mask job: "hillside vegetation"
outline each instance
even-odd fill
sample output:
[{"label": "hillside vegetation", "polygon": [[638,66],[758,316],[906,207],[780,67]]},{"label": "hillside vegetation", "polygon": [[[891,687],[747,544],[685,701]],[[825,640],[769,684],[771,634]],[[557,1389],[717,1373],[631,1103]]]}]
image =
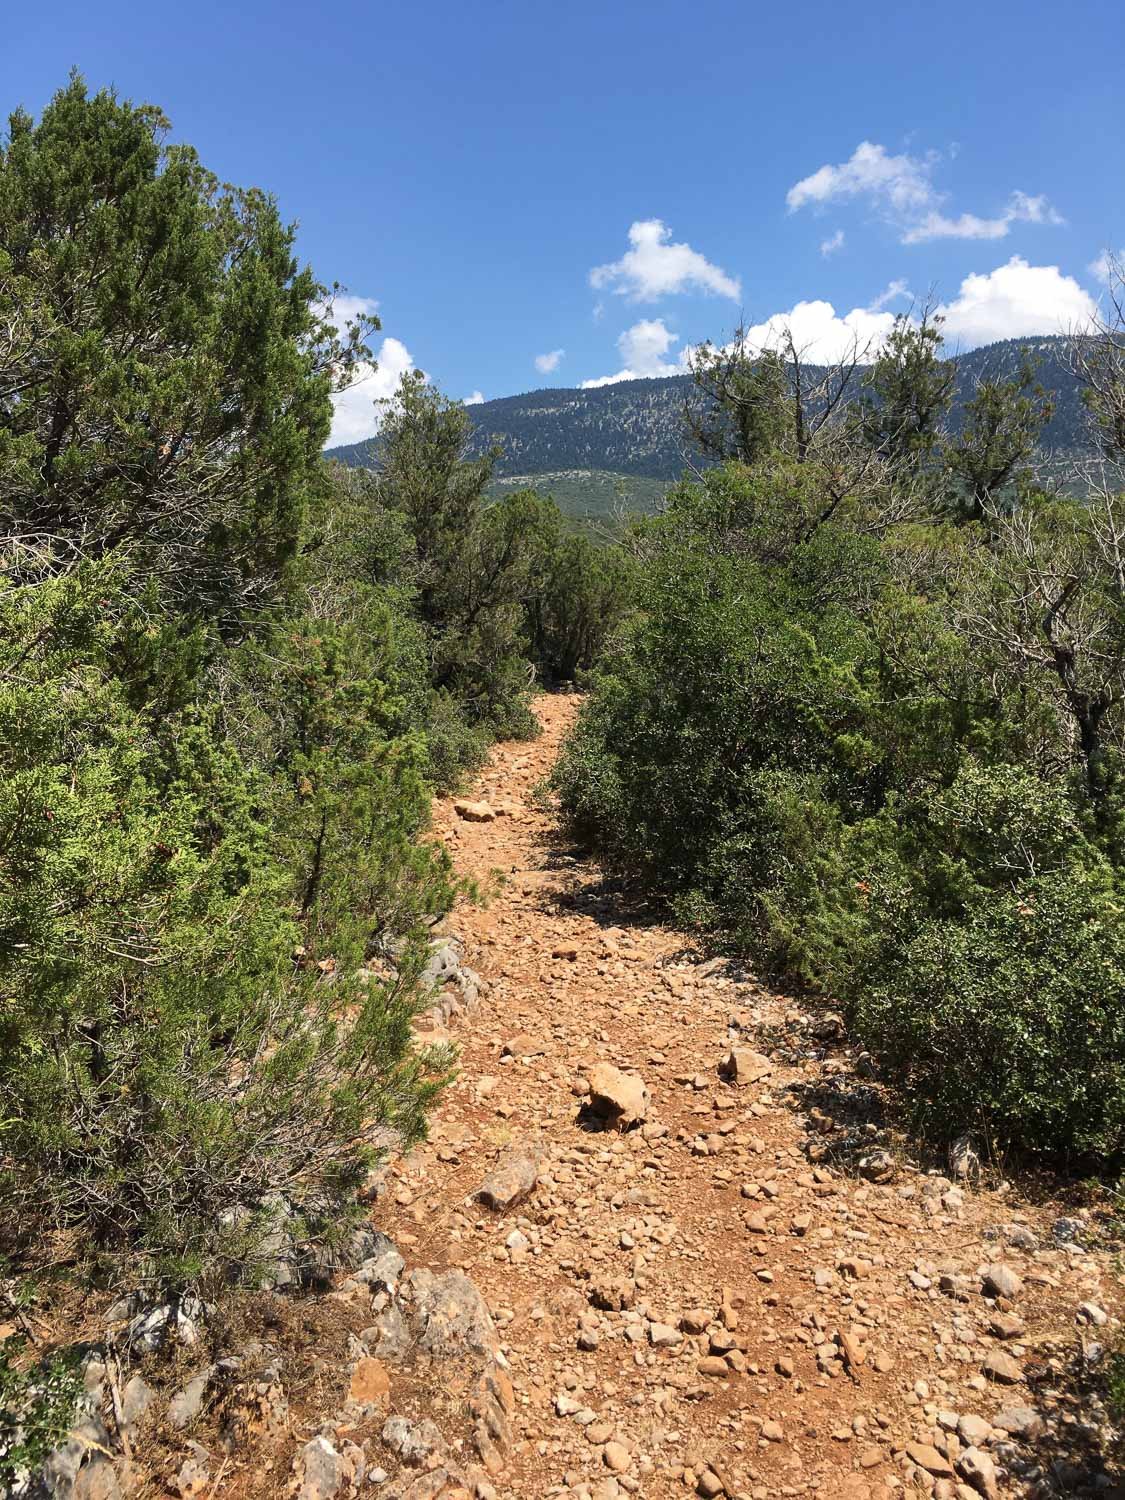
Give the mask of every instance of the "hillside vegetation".
[{"label": "hillside vegetation", "polygon": [[467,452],[467,416],[416,377],[405,383],[377,477],[324,464],[333,389],[349,379],[371,325],[339,335],[326,315],[333,293],[294,258],[293,232],[264,193],[221,186],[188,147],[169,144],[160,111],[87,91],[75,77],[36,121],[17,111],[0,154],[0,778],[0,1262],[19,1283],[45,1265],[110,1285],[215,1292],[249,1278],[283,1218],[295,1266],[349,1231],[357,1188],[388,1145],[417,1139],[449,1059],[413,1042],[413,1018],[427,999],[428,931],[457,893],[444,855],[424,838],[432,793],[478,762],[493,736],[534,732],[527,705],[533,686],[588,666],[619,613],[621,559],[566,531],[557,508],[526,491],[486,505],[491,464]]},{"label": "hillside vegetation", "polygon": [[1125,576],[1124,572],[1125,342],[1119,321],[1073,356],[1089,397],[1087,447],[1100,453],[1099,486],[1083,502],[1042,493],[1031,466],[1051,409],[1033,369],[980,385],[955,425],[948,420],[954,391],[937,321],[901,322],[879,359],[832,415],[819,382],[805,408],[793,404],[783,357],[709,351],[695,373],[711,409],[703,433],[717,466],[671,490],[664,514],[633,527],[637,610],[625,635],[608,654],[554,781],[575,831],[690,924],[846,1005],[853,1025],[928,1134],[947,1141],[968,1131],[992,1143],[1112,1172],[1125,1163]]},{"label": "hillside vegetation", "polygon": [[[336,327],[331,289],[295,258],[294,234],[267,193],[220,184],[153,108],[90,92],[76,75],[36,120],[17,110],[0,152],[0,1300],[17,1315],[60,1285],[135,1295],[142,1309],[261,1286],[267,1266],[309,1286],[351,1234],[372,1169],[421,1138],[453,1059],[415,1034],[419,1011],[433,1003],[430,932],[467,888],[429,829],[432,798],[481,764],[493,740],[536,735],[533,694],[577,680],[589,694],[553,776],[564,819],[626,882],[710,942],[843,1005],[878,1069],[934,1141],[964,1134],[1103,1177],[1125,1167],[1125,343],[1120,306],[1098,336],[948,362],[937,317],[901,318],[875,363],[806,370],[793,350],[701,349],[686,381],[542,394],[473,412],[409,373],[386,411],[373,465],[325,460],[333,397],[370,358],[372,320]],[[0,1385],[37,1417],[0,1428],[0,1486],[30,1469],[69,1429],[52,1368],[17,1365],[0,1345]],[[574,471],[594,467],[667,490],[656,516],[616,517],[593,537],[516,475],[539,474],[575,509]],[[1044,489],[1036,465],[1051,442],[1090,459],[1081,501]],[[486,436],[505,407],[506,471]]]},{"label": "hillside vegetation", "polygon": [[[684,413],[699,409],[700,394],[691,374],[673,377],[629,381],[589,390],[544,390],[493,400],[470,408],[473,451],[483,454],[493,444],[499,446],[498,477],[518,476],[549,491],[569,513],[607,513],[606,498],[623,485],[637,508],[651,509],[656,498],[691,465],[701,461]],[[967,403],[983,378],[1012,379],[1027,355],[1039,361],[1038,379],[1054,396],[1054,408],[1040,435],[1040,460],[1050,474],[1067,480],[1067,460],[1091,456],[1090,442],[1080,385],[1067,359],[1068,341],[1061,337],[1006,341],[961,354],[949,363],[955,384],[947,422],[957,431]],[[370,440],[329,450],[333,458],[349,467],[378,464],[378,441]],[[822,367],[811,367],[806,376],[814,383],[826,373]]]}]

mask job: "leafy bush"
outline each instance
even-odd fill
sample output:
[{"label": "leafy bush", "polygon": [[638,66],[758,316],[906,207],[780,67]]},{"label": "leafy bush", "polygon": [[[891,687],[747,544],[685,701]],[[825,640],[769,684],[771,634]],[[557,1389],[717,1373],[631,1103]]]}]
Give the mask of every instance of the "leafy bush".
[{"label": "leafy bush", "polygon": [[11,1487],[37,1470],[50,1452],[64,1440],[72,1424],[77,1403],[83,1392],[82,1376],[73,1361],[59,1354],[39,1365],[29,1365],[19,1358],[25,1351],[27,1343],[16,1335],[0,1341],[0,1483]]},{"label": "leafy bush", "polygon": [[[913,522],[888,530],[863,507],[822,504],[823,475],[778,458],[749,467],[731,464],[674,493],[666,516],[642,529],[637,615],[602,669],[553,779],[574,829],[665,900],[678,917],[843,1001],[859,1036],[880,1055],[920,1123],[938,1137],[978,1128],[999,1144],[1106,1164],[1125,1160],[1125,933],[1121,900],[1120,612],[1109,566],[1089,542],[1081,566],[1048,556],[1051,535],[1099,537],[1097,513],[1038,532],[1034,516],[1020,515],[1022,546],[993,526],[986,549],[968,527]],[[1064,591],[1049,623],[1057,648],[1027,601]],[[1090,775],[1092,721],[1097,775]]]},{"label": "leafy bush", "polygon": [[[377,760],[343,743],[333,759],[327,723],[351,709],[347,693],[316,690],[330,670],[320,661],[304,669],[309,696],[294,737],[306,736],[304,757],[294,749],[276,782],[240,757],[206,701],[170,715],[135,706],[111,666],[133,623],[127,578],[104,564],[37,587],[8,588],[0,599],[0,821],[7,831],[0,857],[0,1210],[5,1238],[17,1243],[53,1227],[84,1229],[103,1252],[143,1253],[150,1273],[172,1281],[223,1276],[228,1254],[252,1255],[244,1226],[278,1190],[314,1208],[343,1207],[387,1131],[417,1138],[439,1077],[434,1060],[411,1049],[419,956],[384,984],[361,973],[365,934],[384,922],[417,936],[422,915],[450,899],[441,864],[409,838],[426,811],[425,792],[410,745],[386,741]],[[309,937],[333,958],[329,977],[299,955]],[[336,883],[330,894],[309,889],[316,869]],[[344,842],[360,874],[344,883]]]},{"label": "leafy bush", "polygon": [[883,840],[880,863],[852,866],[865,890],[863,938],[843,960],[824,966],[827,979],[851,1005],[859,1032],[903,1083],[921,1124],[941,1135],[971,1128],[1041,1153],[1068,1152],[1083,1160],[1120,1160],[1125,1154],[1125,929],[1122,894],[1113,868],[1085,836],[1072,795],[1014,767],[984,768],[969,762],[951,787],[917,810],[913,827],[890,809],[881,821]]}]

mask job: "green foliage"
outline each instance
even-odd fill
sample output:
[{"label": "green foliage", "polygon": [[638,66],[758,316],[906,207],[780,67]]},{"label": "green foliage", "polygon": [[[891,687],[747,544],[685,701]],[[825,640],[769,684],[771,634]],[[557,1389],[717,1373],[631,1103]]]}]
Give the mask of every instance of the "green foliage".
[{"label": "green foliage", "polygon": [[960,431],[947,446],[943,459],[951,494],[949,507],[955,516],[980,521],[1001,507],[1008,508],[1028,496],[1034,480],[1030,463],[1037,450],[1041,435],[1053,412],[1055,403],[1036,382],[1036,365],[1026,357],[1018,373],[1008,380],[991,373],[980,380],[974,394],[963,404]]},{"label": "green foliage", "polygon": [[1066,789],[1012,766],[983,767],[969,760],[949,788],[901,816],[893,803],[866,841],[873,858],[864,871],[865,939],[831,968],[842,997],[852,1005],[858,1028],[903,1084],[921,1122],[943,1134],[970,1127],[1009,1138],[1015,1122],[1022,1148],[1045,1153],[1071,1153],[1080,1160],[1120,1160],[1125,1148],[1125,930],[1121,895],[1114,869],[1083,832],[1080,809]]},{"label": "green foliage", "polygon": [[[379,732],[378,684],[355,684],[328,649],[304,660],[276,772],[240,755],[205,698],[173,714],[135,703],[112,667],[121,641],[136,629],[127,576],[102,564],[41,585],[9,587],[0,599],[0,823],[6,829],[0,864],[0,1211],[5,1238],[18,1245],[47,1227],[80,1227],[109,1255],[144,1253],[149,1272],[171,1282],[223,1278],[229,1257],[251,1254],[242,1227],[278,1189],[314,1208],[342,1207],[372,1159],[374,1129],[416,1138],[438,1080],[435,1061],[411,1049],[423,916],[449,904],[442,862],[410,840],[428,806],[415,748]],[[415,939],[415,953],[384,983],[359,969],[372,931],[388,929]],[[335,959],[331,978],[298,957],[303,939]]]},{"label": "green foliage", "polygon": [[448,786],[462,769],[480,762],[483,745],[496,736],[527,736],[537,731],[527,704],[537,671],[545,681],[565,680],[590,665],[624,612],[627,591],[624,561],[618,549],[602,548],[565,529],[558,507],[527,489],[489,500],[491,460],[466,457],[470,424],[467,412],[414,375],[406,377],[384,420],[380,468],[368,476],[336,471],[331,504],[334,539],[317,565],[338,595],[341,584],[355,600],[356,582],[386,600],[405,626],[400,633],[414,657],[416,680],[428,679],[428,692],[413,702],[415,719],[426,731],[435,783]]},{"label": "green foliage", "polygon": [[919,1124],[939,1138],[977,1129],[1000,1145],[1107,1167],[1125,1160],[1125,924],[1122,907],[1121,781],[1125,660],[1119,649],[1122,596],[1114,539],[1123,534],[1120,500],[1085,506],[1036,499],[977,523],[889,522],[868,497],[826,506],[822,471],[777,457],[751,466],[731,464],[673,492],[665,515],[639,528],[638,612],[604,664],[554,778],[574,829],[665,900],[677,916],[832,995],[846,1006],[857,1033],[882,1060]]},{"label": "green foliage", "polygon": [[768,457],[783,447],[789,430],[790,376],[783,354],[771,349],[753,355],[747,347],[744,331],[740,329],[730,347],[717,349],[707,342],[696,350],[692,359],[692,378],[695,388],[684,409],[690,433],[701,451],[713,460],[736,459],[747,465]]},{"label": "green foliage", "polygon": [[0,526],[22,544],[26,568],[41,566],[44,550],[68,559],[130,548],[137,572],[160,580],[167,593],[231,626],[273,598],[297,546],[305,508],[319,481],[320,451],[329,431],[329,393],[360,353],[359,328],[343,345],[318,310],[325,291],[293,257],[294,234],[265,193],[222,187],[187,146],[166,144],[167,122],[155,107],[121,102],[109,91],[92,96],[76,76],[35,121],[17,110],[0,151],[0,323],[6,330],[0,385]]},{"label": "green foliage", "polygon": [[57,1354],[37,1365],[27,1363],[26,1342],[16,1335],[0,1341],[0,1484],[12,1486],[37,1470],[50,1452],[64,1440],[72,1424],[77,1404],[83,1393],[82,1377],[73,1360]]},{"label": "green foliage", "polygon": [[951,404],[955,387],[955,369],[941,358],[941,317],[925,308],[917,323],[909,315],[900,315],[865,379],[865,392],[859,408],[859,430],[867,445],[892,463],[916,465],[929,457],[939,440],[941,424]]}]

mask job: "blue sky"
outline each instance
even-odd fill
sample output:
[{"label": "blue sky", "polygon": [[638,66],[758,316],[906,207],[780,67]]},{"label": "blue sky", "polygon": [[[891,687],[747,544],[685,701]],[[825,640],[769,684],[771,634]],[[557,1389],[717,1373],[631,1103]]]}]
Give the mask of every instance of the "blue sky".
[{"label": "blue sky", "polygon": [[453,396],[497,395],[676,368],[694,342],[728,337],[741,316],[766,339],[786,314],[814,354],[855,336],[877,341],[894,312],[932,291],[945,308],[952,341],[961,347],[1074,323],[1099,295],[1097,257],[1125,241],[1125,22],[1119,4],[1082,0],[928,5],[639,0],[382,4],[343,0],[325,11],[283,0],[177,5],[55,0],[8,15],[0,58],[0,101],[37,111],[76,65],[92,84],[162,105],[178,139],[189,141],[222,178],[273,190],[319,275],[379,304],[381,371],[342,402],[335,435],[346,441],[371,429],[371,400],[414,362]]}]

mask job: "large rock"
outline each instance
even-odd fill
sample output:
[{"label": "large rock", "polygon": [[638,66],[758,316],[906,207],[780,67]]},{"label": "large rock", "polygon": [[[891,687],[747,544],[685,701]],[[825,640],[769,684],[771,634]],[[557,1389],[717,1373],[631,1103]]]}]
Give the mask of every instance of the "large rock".
[{"label": "large rock", "polygon": [[357,1477],[355,1461],[351,1454],[339,1452],[324,1436],[316,1436],[305,1445],[298,1460],[299,1487],[296,1500],[331,1500],[348,1493]]},{"label": "large rock", "polygon": [[738,1087],[748,1086],[767,1076],[772,1070],[772,1065],[767,1057],[762,1054],[747,1048],[735,1047],[722,1060],[719,1070],[722,1077]]},{"label": "large rock", "polygon": [[590,1109],[593,1114],[611,1124],[624,1128],[643,1122],[647,1117],[648,1095],[643,1080],[637,1074],[628,1074],[608,1063],[599,1063],[589,1070]]},{"label": "large rock", "polygon": [[1009,1266],[1004,1263],[995,1263],[986,1266],[982,1274],[982,1289],[985,1295],[1011,1299],[1019,1295],[1023,1289],[1023,1282],[1017,1273]]},{"label": "large rock", "polygon": [[995,1500],[998,1490],[996,1467],[990,1456],[979,1448],[974,1446],[962,1453],[957,1462],[957,1469],[962,1479],[987,1500]]},{"label": "large rock", "polygon": [[1016,1406],[1003,1409],[994,1416],[992,1425],[1014,1437],[1034,1437],[1042,1431],[1044,1426],[1043,1420],[1035,1410],[1026,1406]]},{"label": "large rock", "polygon": [[400,1286],[400,1296],[418,1349],[439,1358],[463,1356],[468,1353],[490,1358],[496,1347],[495,1330],[486,1304],[473,1282],[461,1272],[453,1271],[437,1274],[425,1268],[416,1268],[404,1277]]},{"label": "large rock", "polygon": [[454,812],[465,821],[484,823],[494,821],[496,813],[489,803],[482,801],[459,800],[454,802]]},{"label": "large rock", "polygon": [[488,1175],[479,1189],[477,1196],[489,1207],[498,1212],[504,1212],[528,1196],[536,1187],[540,1171],[540,1158],[537,1152],[526,1150],[516,1150],[507,1154]]},{"label": "large rock", "polygon": [[1000,1351],[996,1351],[987,1357],[982,1367],[985,1376],[1001,1384],[1019,1384],[1024,1378],[1022,1368],[1012,1357]]},{"label": "large rock", "polygon": [[913,1442],[908,1442],[905,1449],[908,1458],[918,1467],[936,1477],[952,1476],[953,1470],[948,1458],[931,1445]]}]

